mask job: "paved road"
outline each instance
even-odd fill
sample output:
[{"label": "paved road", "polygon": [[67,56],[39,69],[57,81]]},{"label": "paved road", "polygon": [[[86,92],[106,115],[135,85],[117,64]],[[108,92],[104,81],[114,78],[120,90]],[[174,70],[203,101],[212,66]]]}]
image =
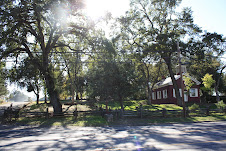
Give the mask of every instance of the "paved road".
[{"label": "paved road", "polygon": [[68,151],[72,150],[77,151],[77,150],[106,151],[113,151],[118,150],[133,151],[170,150],[194,150],[201,151],[199,150],[208,151],[206,150],[221,151],[226,150],[226,121],[220,122],[206,122],[200,123],[178,124],[147,126],[110,127],[59,127],[43,128],[25,127],[9,128],[0,125],[0,150],[9,151],[13,150],[32,151],[37,151],[41,150],[48,151]]}]

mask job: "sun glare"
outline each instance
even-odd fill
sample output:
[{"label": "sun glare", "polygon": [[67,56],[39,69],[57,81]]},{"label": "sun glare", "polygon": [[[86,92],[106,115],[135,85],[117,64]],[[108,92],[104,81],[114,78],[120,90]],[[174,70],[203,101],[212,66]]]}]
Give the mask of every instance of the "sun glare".
[{"label": "sun glare", "polygon": [[129,0],[85,0],[86,6],[86,14],[90,17],[94,19],[97,19],[103,16],[108,12],[112,13],[113,16],[117,16],[121,15],[128,9],[129,5]]},{"label": "sun glare", "polygon": [[97,19],[103,16],[104,16],[104,14],[108,11],[109,7],[107,1],[108,0],[86,0],[86,11],[87,15],[91,17],[92,18]]}]

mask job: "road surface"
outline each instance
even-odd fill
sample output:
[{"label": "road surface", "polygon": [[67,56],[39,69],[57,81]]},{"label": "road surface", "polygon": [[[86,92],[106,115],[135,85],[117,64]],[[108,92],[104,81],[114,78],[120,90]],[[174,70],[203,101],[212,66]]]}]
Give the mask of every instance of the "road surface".
[{"label": "road surface", "polygon": [[43,127],[18,127],[12,128],[0,126],[0,150],[7,151],[17,150],[28,151],[39,151],[43,150],[48,151],[68,151],[72,150],[75,151],[79,150],[96,151],[113,151],[117,150],[134,151],[149,151],[170,150],[174,151],[176,150],[203,151],[226,151],[226,121],[222,121],[220,122],[208,122],[198,123],[176,124],[145,126],[103,127],[49,127],[51,128]]}]

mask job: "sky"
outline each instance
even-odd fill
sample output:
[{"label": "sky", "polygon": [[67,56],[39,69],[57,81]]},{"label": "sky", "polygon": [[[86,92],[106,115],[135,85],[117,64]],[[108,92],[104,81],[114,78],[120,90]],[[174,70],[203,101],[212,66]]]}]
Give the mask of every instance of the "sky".
[{"label": "sky", "polygon": [[[208,31],[209,32],[216,32],[219,34],[223,34],[225,38],[226,36],[226,0],[183,0],[181,4],[181,7],[191,7],[192,11],[193,11],[194,23],[196,24],[204,30]],[[128,0],[86,0],[87,2],[87,13],[94,18],[97,18],[101,16],[104,12],[108,11],[112,13],[113,17],[117,17],[124,14],[129,8],[129,5],[130,1]],[[17,86],[13,85],[9,86],[10,91],[16,90],[20,90]],[[32,93],[28,93],[25,89],[23,90],[22,90],[25,94],[31,97],[35,97],[36,96]],[[226,64],[226,54],[225,54],[222,59]]]},{"label": "sky", "polygon": [[[182,0],[181,7],[190,7],[193,11],[194,22],[200,26],[204,30],[206,30],[210,32],[218,32],[216,33],[222,34],[226,36],[226,0]],[[129,6],[130,0],[86,0],[88,9],[87,7],[88,14],[94,17],[97,17],[107,11],[111,12],[115,18],[116,17],[121,15],[126,12],[125,11],[129,9]]]},{"label": "sky", "polygon": [[[198,25],[203,31],[212,32],[212,33],[215,32],[219,34],[222,34],[225,38],[226,36],[226,0],[182,0],[181,7],[191,7],[191,8],[193,12],[194,23]],[[222,58],[222,60],[226,65],[226,52],[225,54]]]}]

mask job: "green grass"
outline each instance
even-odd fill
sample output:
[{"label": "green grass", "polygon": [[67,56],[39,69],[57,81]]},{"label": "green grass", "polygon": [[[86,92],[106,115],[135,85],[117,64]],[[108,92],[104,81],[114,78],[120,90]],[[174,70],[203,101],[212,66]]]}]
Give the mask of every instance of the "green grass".
[{"label": "green grass", "polygon": [[78,117],[80,118],[76,119],[72,116],[64,117],[51,117],[47,119],[48,118],[35,117],[37,118],[19,118],[17,122],[17,124],[22,125],[31,125],[48,126],[103,126],[107,124],[106,120],[100,116],[90,115],[91,116],[82,117]]},{"label": "green grass", "polygon": [[206,116],[192,117],[182,118],[184,117],[179,117],[163,118],[156,118],[150,119],[149,118],[148,123],[158,124],[165,123],[174,123],[189,122],[196,122],[211,121],[217,121],[226,120],[226,115],[224,114],[223,114],[217,113],[219,114],[214,114],[210,116]]},{"label": "green grass", "polygon": [[[140,107],[141,104],[143,107],[143,109],[148,109],[152,111],[158,110],[162,110],[164,108],[168,110],[182,110],[182,107],[172,104],[156,104],[148,105],[146,102],[146,100],[134,101],[136,100],[133,100],[129,101],[124,101],[123,103],[124,105],[124,109],[127,110],[131,110],[135,111],[136,109],[136,107]],[[108,107],[109,107],[114,110],[116,109],[120,109],[121,108],[118,102],[114,101],[116,102],[110,102],[108,103]],[[104,108],[106,107],[105,103],[101,103],[97,105],[101,106],[100,105]]]},{"label": "green grass", "polygon": [[205,116],[189,117],[185,118],[181,117],[169,117],[165,118],[161,117],[155,118],[128,118],[115,120],[114,122],[108,123],[105,119],[100,116],[96,116],[92,115],[83,117],[79,117],[79,118],[75,120],[73,116],[67,117],[51,117],[47,119],[48,118],[20,118],[17,122],[18,125],[29,125],[50,126],[104,126],[109,125],[107,126],[122,125],[141,125],[160,124],[171,123],[192,122],[215,121],[219,121],[226,120],[226,114],[220,113],[215,113],[210,116]]},{"label": "green grass", "polygon": [[[222,113],[211,113],[211,116],[206,116],[203,114],[198,114],[194,113],[195,117],[189,117],[185,118],[181,117],[165,117],[167,118],[159,117],[149,117],[141,119],[142,118],[128,118],[115,120],[114,122],[108,123],[105,119],[100,116],[96,115],[80,116],[76,119],[72,116],[53,117],[47,118],[42,118],[38,117],[34,118],[22,118],[22,117],[18,119],[17,124],[22,125],[30,125],[51,126],[95,126],[116,125],[125,125],[123,124],[130,125],[137,125],[141,124],[143,125],[154,124],[171,123],[192,122],[213,121],[226,120],[226,114]],[[164,108],[168,110],[182,110],[182,107],[172,104],[164,104],[158,105],[156,104],[152,105],[148,105],[145,100],[140,100],[142,101],[125,101],[124,104],[125,110],[136,110],[136,107],[139,107],[142,103],[143,109],[148,109],[152,111],[161,110]],[[39,105],[33,104],[27,109],[30,110],[40,110],[40,108],[44,108],[46,106],[44,105]],[[112,109],[120,109],[120,106],[118,102],[109,102],[108,106]],[[216,104],[198,104],[199,109],[200,108],[205,108],[208,106],[213,109],[217,108]],[[100,105],[104,108],[105,108],[105,104],[98,104]],[[191,104],[187,104],[185,105],[189,107],[193,105]]]}]

